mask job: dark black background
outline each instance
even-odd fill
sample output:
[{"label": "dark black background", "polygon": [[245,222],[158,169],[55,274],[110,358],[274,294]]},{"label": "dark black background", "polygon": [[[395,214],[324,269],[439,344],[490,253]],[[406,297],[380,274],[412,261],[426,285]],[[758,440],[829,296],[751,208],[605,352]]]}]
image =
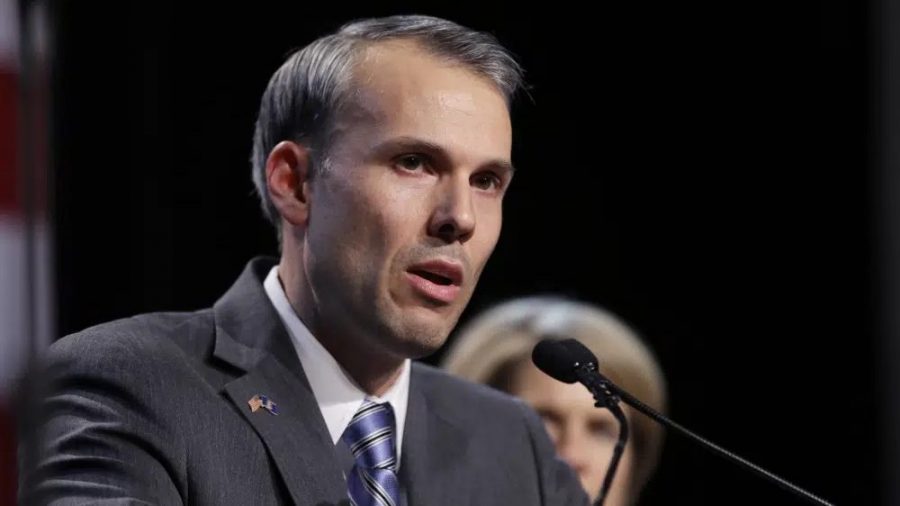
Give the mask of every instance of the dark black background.
[{"label": "dark black background", "polygon": [[[307,2],[193,6],[149,2],[130,6],[68,2],[56,5],[55,137],[58,304],[60,334],[137,312],[207,307],[226,289],[252,255],[276,252],[275,238],[252,195],[248,160],[255,110],[269,76],[288,53],[354,17],[415,12],[439,15],[495,34],[521,58],[533,90],[514,110],[516,178],[506,202],[504,234],[465,317],[501,298],[538,292],[558,292],[604,305],[634,324],[656,350],[670,383],[672,416],[684,425],[844,506],[876,503],[879,417],[875,363],[871,116],[875,104],[871,17],[864,2],[832,0],[823,2],[608,2],[586,7],[559,3],[491,5],[381,3],[382,7],[352,7],[340,1],[317,7]],[[658,473],[645,495],[645,504],[801,504],[780,490],[672,436]]]}]

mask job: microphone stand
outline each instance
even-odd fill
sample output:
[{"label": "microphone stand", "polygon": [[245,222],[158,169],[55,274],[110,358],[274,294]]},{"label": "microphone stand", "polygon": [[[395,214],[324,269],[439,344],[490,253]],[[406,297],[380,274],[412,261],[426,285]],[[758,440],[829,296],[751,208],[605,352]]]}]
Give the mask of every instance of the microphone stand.
[{"label": "microphone stand", "polygon": [[589,389],[596,400],[595,407],[609,409],[617,420],[619,425],[618,437],[609,466],[606,472],[599,495],[594,503],[595,506],[602,506],[610,488],[620,461],[625,449],[629,435],[629,426],[624,413],[619,405],[619,397],[609,388],[610,382],[604,382],[592,363],[587,363],[575,370],[575,374],[579,381]]},{"label": "microphone stand", "polygon": [[659,413],[613,383],[599,372],[595,363],[586,361],[578,364],[574,371],[577,380],[590,390],[597,402],[595,407],[608,407],[620,423],[619,438],[596,505],[602,505],[624,449],[628,434],[627,422],[618,403],[620,399],[629,405],[657,422],[694,441],[713,453],[738,464],[742,467],[766,479],[773,481],[784,489],[797,495],[814,504],[825,506],[833,506],[832,504],[813,494],[692,432]]}]

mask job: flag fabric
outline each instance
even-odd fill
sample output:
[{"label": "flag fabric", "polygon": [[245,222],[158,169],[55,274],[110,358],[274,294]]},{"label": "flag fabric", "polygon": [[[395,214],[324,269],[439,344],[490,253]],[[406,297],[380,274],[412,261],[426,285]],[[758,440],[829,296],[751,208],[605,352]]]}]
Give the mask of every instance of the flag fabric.
[{"label": "flag fabric", "polygon": [[[17,473],[16,465],[17,441],[15,428],[22,414],[16,402],[21,395],[22,377],[33,350],[45,348],[54,335],[55,317],[52,306],[52,236],[48,201],[51,157],[49,137],[50,103],[48,90],[50,62],[47,5],[42,2],[20,2],[16,0],[0,0],[0,504],[15,504]],[[24,19],[28,20],[29,31],[24,30]],[[22,45],[25,34],[30,44]]]},{"label": "flag fabric", "polygon": [[256,394],[248,402],[249,407],[250,405],[251,412],[256,412],[260,409],[264,409],[274,415],[278,415],[278,409],[276,404],[271,399],[264,395]]},{"label": "flag fabric", "polygon": [[18,45],[18,23],[17,2],[13,0],[0,0],[0,504],[15,504],[16,470],[16,440],[14,427],[12,394],[15,382],[25,361],[28,348],[25,305],[26,282],[25,271],[26,241],[24,215],[19,191],[18,166],[19,160],[18,151],[19,139],[17,126],[19,110]]}]

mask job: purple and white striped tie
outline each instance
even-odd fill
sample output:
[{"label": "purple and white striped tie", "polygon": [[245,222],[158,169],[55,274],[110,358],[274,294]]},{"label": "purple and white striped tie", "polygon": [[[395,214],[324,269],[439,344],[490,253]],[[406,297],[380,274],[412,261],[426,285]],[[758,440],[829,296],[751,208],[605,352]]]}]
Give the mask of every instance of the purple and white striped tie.
[{"label": "purple and white striped tie", "polygon": [[357,506],[398,506],[400,490],[399,482],[396,473],[397,461],[396,456],[395,421],[392,407],[387,403],[378,404],[367,399],[355,414],[341,438],[350,449],[356,462],[348,479],[348,490],[351,501]]}]

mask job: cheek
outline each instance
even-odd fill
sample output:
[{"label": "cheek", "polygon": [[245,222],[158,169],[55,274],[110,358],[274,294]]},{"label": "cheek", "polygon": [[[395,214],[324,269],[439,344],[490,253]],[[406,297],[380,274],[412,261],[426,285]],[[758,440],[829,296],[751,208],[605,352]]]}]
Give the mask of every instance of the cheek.
[{"label": "cheek", "polygon": [[478,273],[483,268],[493,251],[498,241],[502,227],[502,208],[499,202],[481,202],[476,210],[478,214],[475,235],[473,242],[472,260],[479,266]]},{"label": "cheek", "polygon": [[477,200],[475,209],[478,214],[478,223],[486,228],[491,230],[498,235],[502,222],[502,197],[485,197]]},{"label": "cheek", "polygon": [[422,210],[414,201],[404,200],[395,197],[382,199],[372,205],[364,219],[368,221],[371,229],[367,231],[373,246],[384,256],[396,257],[399,250],[418,243],[420,232],[424,228],[422,215],[424,214]]},{"label": "cheek", "polygon": [[[616,471],[616,481],[618,484],[617,488],[621,489],[625,494],[630,489],[633,478],[633,453],[630,449],[631,445],[629,443]],[[608,461],[604,466],[603,470],[605,475],[606,466],[608,465]]]},{"label": "cheek", "polygon": [[325,269],[330,272],[323,273],[329,278],[341,278],[344,284],[356,285],[359,290],[364,285],[370,285],[374,266],[380,265],[383,254],[381,244],[384,240],[383,225],[384,218],[381,214],[381,210],[365,193],[354,187],[333,185],[328,187],[327,191],[319,194],[312,207],[308,241],[309,251],[320,266],[319,270]]},{"label": "cheek", "polygon": [[377,276],[388,276],[390,271],[398,268],[398,261],[403,260],[402,250],[419,242],[419,233],[423,228],[423,211],[414,199],[402,192],[384,191],[370,194],[358,204],[358,210],[355,214],[356,223],[350,230],[351,236],[340,239],[354,244],[353,260],[363,269],[373,272],[378,272]]},{"label": "cheek", "polygon": [[372,176],[368,178],[361,178],[352,184],[346,183],[336,186],[325,202],[321,213],[330,215],[325,218],[337,223],[334,229],[337,235],[335,244],[359,244],[376,246],[387,235],[393,212],[394,203],[389,191],[384,191],[382,182]]},{"label": "cheek", "polygon": [[[617,433],[613,432],[605,432],[601,434],[585,434],[584,448],[588,449],[592,459],[594,469],[601,468],[605,470],[612,456],[617,439]],[[623,461],[628,457],[627,446],[626,451],[622,458]]]},{"label": "cheek", "polygon": [[623,475],[628,477],[629,481],[631,477],[631,472],[633,468],[634,456],[632,444],[628,444],[622,458],[620,465]]}]

